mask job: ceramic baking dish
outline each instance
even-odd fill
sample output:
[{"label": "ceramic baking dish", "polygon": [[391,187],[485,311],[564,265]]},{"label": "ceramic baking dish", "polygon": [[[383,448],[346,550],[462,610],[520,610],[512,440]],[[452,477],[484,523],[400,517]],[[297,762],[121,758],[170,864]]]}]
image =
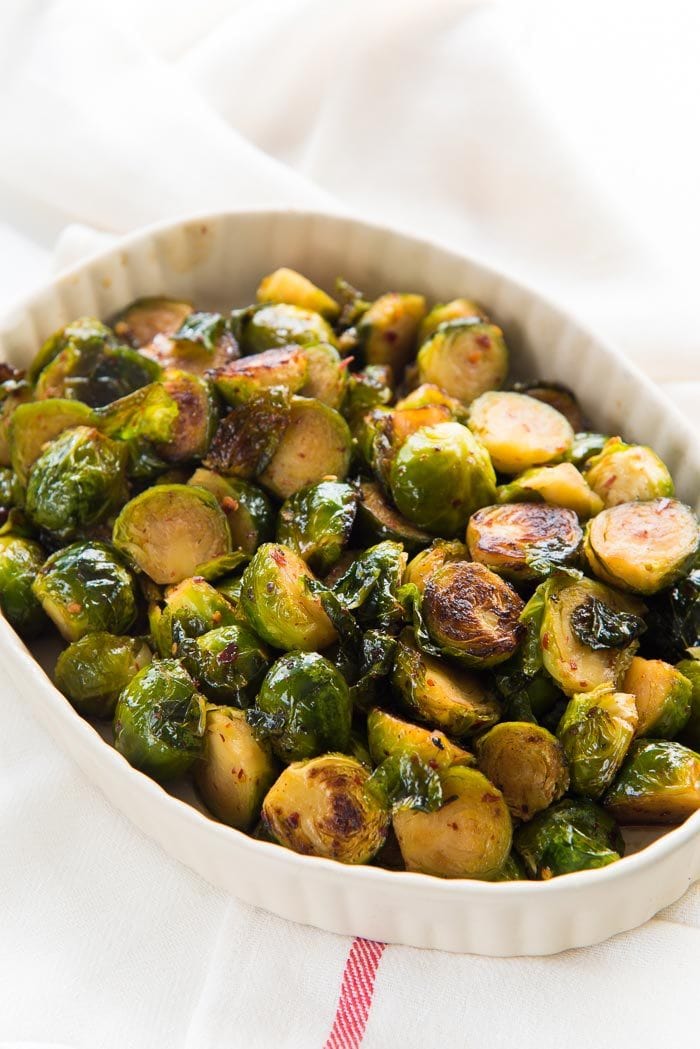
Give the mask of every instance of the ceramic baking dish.
[{"label": "ceramic baking dish", "polygon": [[[54,687],[44,670],[4,621],[0,621],[2,665],[16,692],[112,803],[175,858],[238,898],[290,919],[336,932],[422,947],[492,955],[545,954],[590,944],[640,924],[680,896],[700,874],[700,812],[662,836],[637,831],[629,840],[631,855],[606,869],[568,875],[548,882],[489,883],[446,880],[307,857],[248,837],[213,820],[198,809],[193,795],[174,796],[128,764]],[[420,291],[436,301],[465,295],[481,301],[506,331],[516,375],[562,381],[575,389],[586,412],[599,429],[649,442],[670,466],[681,498],[696,506],[700,492],[700,456],[694,431],[657,389],[619,354],[555,306],[511,279],[440,245],[346,217],[289,210],[223,213],[160,225],[130,237],[57,278],[0,320],[0,358],[24,367],[49,333],[80,314],[107,317],[137,296],[163,293],[193,299],[200,308],[226,308],[251,302],[260,275],[284,264],[329,287],[339,273],[371,295],[389,289]],[[53,654],[44,646],[35,646],[36,657],[50,667]]]}]

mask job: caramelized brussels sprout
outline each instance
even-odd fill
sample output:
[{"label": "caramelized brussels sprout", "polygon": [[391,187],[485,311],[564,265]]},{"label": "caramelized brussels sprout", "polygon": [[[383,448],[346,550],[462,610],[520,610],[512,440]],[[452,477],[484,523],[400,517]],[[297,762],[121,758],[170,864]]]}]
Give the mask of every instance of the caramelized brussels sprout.
[{"label": "caramelized brussels sprout", "polygon": [[349,373],[347,387],[342,407],[342,412],[355,436],[364,416],[372,410],[388,405],[393,398],[392,386],[393,382],[391,369],[384,365],[370,365],[355,373]]},{"label": "caramelized brussels sprout", "polygon": [[573,391],[561,383],[533,381],[514,383],[513,390],[550,405],[567,418],[574,432],[578,433],[583,430],[584,422],[583,414]]},{"label": "caramelized brussels sprout", "polygon": [[[427,426],[433,426],[451,420],[450,410],[441,405],[430,405],[423,408],[385,411],[373,413],[368,435],[371,431],[371,446],[369,452],[369,460],[374,472],[385,488],[389,487],[392,466],[398,452],[408,438],[413,434]],[[365,420],[366,426],[370,420]]]},{"label": "caramelized brussels sprout", "polygon": [[495,879],[509,856],[512,840],[512,824],[507,805],[500,791],[476,769],[455,766],[440,772],[444,802],[436,812],[402,810],[394,814],[393,825],[407,870],[444,877],[488,880]]},{"label": "caramelized brussels sprout", "polygon": [[637,729],[638,719],[634,696],[623,692],[615,692],[609,685],[603,685],[590,692],[575,695],[569,702],[557,729],[557,735],[563,746],[569,766],[572,792],[595,800],[601,797],[617,775]]},{"label": "caramelized brussels sprout", "polygon": [[589,459],[600,452],[605,445],[609,438],[605,435],[584,431],[576,433],[572,444],[564,459],[580,470],[584,468]]},{"label": "caramelized brussels sprout", "polygon": [[668,738],[673,739],[682,731],[690,716],[692,692],[692,684],[680,670],[661,660],[650,660],[635,656],[631,662],[622,683],[622,690],[634,695],[638,719],[636,733],[638,737]]},{"label": "caramelized brussels sprout", "polygon": [[330,320],[336,320],[341,309],[334,299],[303,275],[289,268],[281,267],[262,279],[256,293],[257,301],[261,303],[279,303],[297,306],[307,310],[315,311]]},{"label": "caramelized brussels sprout", "polygon": [[378,483],[364,480],[360,485],[360,499],[357,510],[357,521],[360,538],[371,543],[377,543],[383,540],[389,540],[402,543],[408,553],[415,552],[430,543],[432,538],[430,534],[418,528],[402,516],[385,498]]},{"label": "caramelized brussels sprout", "polygon": [[584,541],[584,550],[589,564],[595,575],[610,585],[641,594],[653,594],[677,581],[686,573],[694,561],[700,542],[700,530],[696,516],[690,508],[675,500],[663,498],[641,503],[623,503],[604,510],[588,523]]},{"label": "caramelized brussels sprout", "polygon": [[233,624],[218,626],[194,638],[182,639],[177,646],[177,654],[207,699],[213,702],[231,704],[242,708],[248,706],[252,701],[269,664],[270,658],[268,651],[249,627],[239,622]]},{"label": "caramelized brussels sprout", "polygon": [[357,338],[367,365],[389,365],[392,369],[394,376],[398,376],[414,355],[418,329],[426,311],[425,299],[421,295],[390,292],[379,297],[362,315],[356,325]]},{"label": "caramelized brussels sprout", "polygon": [[645,653],[672,662],[685,658],[687,650],[700,646],[700,569],[695,569],[668,589],[664,590],[653,596],[648,601],[647,632],[645,636]]},{"label": "caramelized brussels sprout", "polygon": [[255,477],[269,465],[291,420],[291,409],[289,393],[283,388],[277,387],[262,392],[256,397],[232,409],[220,423],[215,434],[207,457],[204,461],[205,466],[222,474],[248,479]]},{"label": "caramelized brussels sprout", "polygon": [[453,765],[474,765],[474,758],[470,753],[453,742],[439,729],[428,729],[403,720],[379,708],[375,708],[368,714],[367,729],[370,754],[375,765],[380,765],[387,757],[406,755],[410,757],[415,756],[430,768],[437,769],[447,768]]},{"label": "caramelized brussels sprout", "polygon": [[150,649],[143,639],[115,635],[104,632],[95,632],[84,636],[71,644],[59,655],[55,669],[54,678],[57,686],[81,714],[90,717],[112,719],[119,695],[137,673],[151,662],[152,657]]},{"label": "caramelized brussels sprout", "polygon": [[272,543],[260,546],[243,574],[241,597],[246,616],[256,633],[275,648],[285,649],[320,650],[331,644],[337,637],[335,630],[322,606],[320,599],[307,588],[307,580],[313,580],[313,575],[301,557],[288,547]]},{"label": "caramelized brussels sprout", "polygon": [[358,497],[356,489],[350,485],[332,481],[322,481],[299,490],[284,502],[279,512],[277,528],[277,541],[293,549],[307,562],[314,572],[325,574],[339,558],[350,537],[357,509]]},{"label": "caramelized brussels sprout", "polygon": [[670,473],[659,457],[648,447],[624,443],[618,436],[608,440],[600,452],[586,461],[585,479],[589,485],[603,501],[607,508],[632,501],[648,501],[658,498],[674,496],[674,486]]},{"label": "caramelized brussels sprout", "polygon": [[559,461],[565,457],[574,440],[574,431],[566,418],[549,405],[528,396],[512,392],[486,392],[471,404],[469,419],[469,426],[480,439],[490,455],[496,470],[506,474],[516,474],[533,467]]},{"label": "caramelized brussels sprout", "polygon": [[486,507],[470,516],[467,531],[467,542],[472,559],[481,563],[503,577],[517,581],[536,579],[555,566],[574,562],[579,552],[583,536],[576,514],[570,510],[538,503],[515,503],[507,505]]},{"label": "caramelized brussels sprout", "polygon": [[217,404],[211,387],[208,381],[190,373],[175,369],[167,369],[163,374],[161,381],[165,390],[174,401],[178,409],[171,436],[166,441],[156,445],[156,452],[168,463],[187,462],[196,459],[202,459],[207,453],[219,421]]},{"label": "caramelized brussels sprout", "polygon": [[437,304],[433,306],[421,323],[419,335],[419,344],[424,343],[442,326],[450,322],[461,320],[466,320],[476,323],[480,322],[486,323],[490,320],[484,310],[473,301],[463,298],[459,298],[444,304]]},{"label": "caramelized brussels sprout", "polygon": [[290,304],[271,304],[255,309],[246,321],[243,330],[243,345],[245,353],[252,355],[270,349],[287,346],[291,344],[304,345],[321,342],[326,342],[335,345],[336,341],[333,331],[328,323],[318,312]]},{"label": "caramelized brussels sprout", "polygon": [[624,843],[617,824],[605,811],[591,801],[580,799],[565,799],[543,812],[517,830],[514,837],[515,849],[523,861],[530,877],[543,880],[577,871],[601,868],[621,858],[624,853]]},{"label": "caramelized brussels sprout", "polygon": [[86,634],[104,631],[115,634],[125,634],[134,623],[137,613],[136,593],[132,576],[115,550],[105,543],[87,541],[78,542],[56,552],[39,568],[32,587],[34,594],[63,637],[70,642],[76,641]]},{"label": "caramelized brussels sprout", "polygon": [[537,467],[526,471],[507,484],[500,485],[497,491],[497,501],[501,504],[528,501],[544,501],[550,505],[571,509],[582,519],[586,519],[600,512],[604,506],[602,499],[591,489],[577,469],[570,463],[562,463],[554,466]]},{"label": "caramelized brussels sprout", "polygon": [[274,753],[285,763],[302,760],[330,751],[345,751],[349,744],[352,714],[352,703],[346,682],[339,670],[328,660],[316,652],[291,652],[277,659],[266,675],[259,692],[255,708],[248,712],[247,717],[258,738],[269,740]]},{"label": "caramelized brussels sprout", "polygon": [[23,637],[29,639],[40,633],[46,624],[44,613],[33,589],[33,583],[45,560],[45,555],[41,545],[33,540],[9,533],[0,536],[0,609],[11,626]]},{"label": "caramelized brussels sprout", "polygon": [[218,369],[214,375],[214,382],[219,392],[227,402],[234,406],[244,403],[259,395],[261,391],[275,387],[284,387],[291,393],[296,393],[305,385],[308,374],[307,359],[299,346],[286,346],[281,348],[272,349],[233,361],[224,368]]},{"label": "caramelized brussels sprout", "polygon": [[267,794],[263,803],[263,822],[278,843],[299,853],[324,857],[351,864],[367,863],[383,845],[388,832],[390,815],[367,786],[370,774],[364,765],[352,758],[341,754],[326,754],[307,761],[297,762],[287,767]]},{"label": "caramelized brussels sprout", "polygon": [[306,360],[307,368],[307,379],[299,392],[303,396],[317,399],[331,408],[341,410],[348,383],[348,360],[343,360],[336,348],[327,343],[318,343],[302,347],[302,352]]},{"label": "caramelized brussels sprout", "polygon": [[[117,440],[130,441],[167,442],[173,437],[180,414],[178,403],[161,382],[147,385],[101,408],[92,411],[90,420],[104,435]],[[80,402],[49,402],[39,402],[47,409],[54,403],[77,406]]]},{"label": "caramelized brussels sprout", "polygon": [[134,766],[160,781],[170,780],[184,774],[202,753],[206,719],[205,699],[198,693],[189,675],[177,660],[162,660],[151,663],[136,674],[120,694],[114,716],[114,746]]},{"label": "caramelized brussels sprout", "polygon": [[466,424],[468,419],[468,411],[466,406],[434,384],[424,383],[417,387],[396,403],[396,411],[425,408],[431,406],[438,406],[448,409],[451,418],[455,421]]},{"label": "caramelized brussels sprout", "polygon": [[200,576],[186,579],[166,590],[162,604],[153,602],[149,608],[149,627],[160,656],[164,658],[175,655],[179,641],[183,638],[196,638],[218,627],[227,627],[240,622],[240,617],[227,598]]},{"label": "caramelized brussels sprout", "polygon": [[239,478],[225,478],[215,472],[202,468],[198,468],[187,483],[206,489],[214,496],[227,517],[233,547],[252,554],[260,544],[272,540],[274,533],[274,513],[268,497],[260,488]]},{"label": "caramelized brussels sprout", "polygon": [[307,485],[331,478],[342,481],[347,475],[350,463],[351,437],[347,424],[340,414],[319,401],[295,396],[291,404],[290,420],[268,465],[260,475],[260,482],[278,498],[285,499]]},{"label": "caramelized brussels sprout", "polygon": [[157,335],[151,344],[143,348],[143,353],[157,361],[165,368],[179,370],[201,376],[225,367],[228,363],[241,355],[228,319],[217,313],[192,312],[171,336]]},{"label": "caramelized brussels sprout", "polygon": [[666,740],[639,740],[633,744],[617,779],[602,801],[606,809],[621,824],[671,824],[680,822],[700,809],[700,755],[679,743]]},{"label": "caramelized brussels sprout", "polygon": [[450,562],[469,560],[469,551],[465,544],[456,540],[452,541],[437,539],[432,542],[431,546],[417,554],[407,565],[404,575],[403,583],[415,585],[419,593],[423,593],[427,581],[434,571]]},{"label": "caramelized brussels sprout", "polygon": [[207,705],[203,753],[194,766],[194,780],[199,793],[209,811],[219,820],[242,831],[249,831],[258,819],[264,797],[276,778],[277,770],[269,748],[256,739],[243,711],[225,706]]},{"label": "caramelized brussels sprout", "polygon": [[174,335],[193,311],[193,306],[189,302],[161,297],[145,297],[135,301],[119,314],[114,323],[114,330],[118,337],[137,349],[149,346],[157,335],[168,336]]},{"label": "caramelized brussels sprout", "polygon": [[7,365],[0,364],[0,466],[11,466],[11,453],[9,441],[9,433],[13,417],[18,408],[32,399],[32,390],[30,384],[21,377],[22,373],[16,373]]},{"label": "caramelized brussels sprout", "polygon": [[527,821],[559,799],[569,787],[569,774],[562,746],[554,736],[544,728],[525,722],[509,722],[496,725],[477,740],[476,749],[478,767],[491,782],[502,792],[512,817],[522,821]]},{"label": "caramelized brussels sprout", "polygon": [[401,545],[387,540],[358,554],[346,571],[333,585],[333,591],[344,608],[353,613],[360,625],[395,632],[396,627],[405,621],[404,607],[398,596],[406,563],[406,556]]},{"label": "caramelized brussels sprout", "polygon": [[690,713],[689,717],[680,735],[680,741],[696,751],[700,751],[700,661],[696,658],[682,659],[675,668],[691,683]]},{"label": "caramelized brussels sprout", "polygon": [[86,318],[84,330],[78,335],[72,335],[65,340],[56,356],[43,368],[36,381],[35,398],[39,400],[56,397],[79,400],[93,407],[103,406],[157,380],[162,372],[157,362],[130,348],[119,345],[112,331],[97,321]]},{"label": "caramelized brussels sprout", "polygon": [[422,345],[417,356],[419,382],[435,384],[467,406],[487,391],[498,389],[506,378],[508,367],[508,351],[501,330],[496,325],[468,318],[443,323]]},{"label": "caramelized brussels sprout", "polygon": [[469,517],[474,511],[495,501],[495,473],[485,449],[466,427],[454,422],[446,422],[418,430],[405,441],[393,461],[390,476],[391,493],[400,512],[420,528],[443,537],[452,537],[462,533]]},{"label": "caramelized brussels sprout", "polygon": [[172,484],[149,488],[126,504],[115,521],[113,533],[113,543],[137,568],[159,584],[176,583],[196,574],[197,567],[211,560],[231,552],[231,540],[226,518],[214,496],[200,487]]}]

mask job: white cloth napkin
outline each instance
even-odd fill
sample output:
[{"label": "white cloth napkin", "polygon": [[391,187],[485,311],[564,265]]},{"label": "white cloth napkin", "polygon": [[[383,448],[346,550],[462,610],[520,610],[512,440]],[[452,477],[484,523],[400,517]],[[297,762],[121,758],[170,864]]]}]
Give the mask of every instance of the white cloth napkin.
[{"label": "white cloth napkin", "polygon": [[[1,296],[22,291],[48,271],[49,247],[66,225],[56,255],[61,265],[98,246],[104,238],[160,218],[218,207],[286,203],[349,209],[446,239],[540,287],[628,350],[692,415],[698,411],[697,331],[691,320],[685,230],[638,229],[633,209],[585,152],[522,56],[544,50],[525,38],[538,23],[478,3],[362,0],[276,0],[98,4],[77,0],[40,4],[6,0],[0,12],[0,250]],[[378,1049],[451,1044],[545,1046],[675,1044],[693,1021],[700,950],[700,888],[641,929],[594,948],[543,959],[493,960],[392,947],[372,953],[343,938],[297,926],[240,904],[174,862],[115,812],[30,716],[0,676],[0,1049],[13,1045],[84,1049],[235,1049],[357,1046]],[[581,46],[590,50],[596,37],[580,24]]]}]

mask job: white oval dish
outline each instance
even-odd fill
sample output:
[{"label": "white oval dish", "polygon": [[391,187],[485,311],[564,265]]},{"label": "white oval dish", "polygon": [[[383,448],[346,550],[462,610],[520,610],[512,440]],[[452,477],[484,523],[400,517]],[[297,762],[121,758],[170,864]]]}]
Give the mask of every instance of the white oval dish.
[{"label": "white oval dish", "polygon": [[[0,320],[0,359],[25,367],[43,340],[56,328],[82,314],[106,318],[137,296],[164,293],[193,299],[200,308],[228,308],[252,301],[259,276],[281,265],[293,266],[327,287],[341,274],[370,294],[393,288],[420,291],[438,302],[464,295],[482,302],[504,328],[512,353],[514,374],[564,382],[573,387],[597,428],[649,442],[672,469],[680,496],[697,508],[700,494],[700,458],[693,429],[651,383],[616,352],[540,296],[491,269],[439,245],[347,217],[285,210],[217,214],[161,225],[132,236],[64,274]],[[0,648],[3,664],[20,697],[118,809],[174,857],[240,899],[296,921],[336,932],[421,947],[500,956],[549,953],[591,944],[638,925],[678,898],[700,874],[700,812],[646,847],[605,869],[574,874],[547,882],[488,883],[446,880],[307,857],[248,837],[207,817],[189,798],[176,797],[133,768],[69,704],[4,620],[0,620]]]}]

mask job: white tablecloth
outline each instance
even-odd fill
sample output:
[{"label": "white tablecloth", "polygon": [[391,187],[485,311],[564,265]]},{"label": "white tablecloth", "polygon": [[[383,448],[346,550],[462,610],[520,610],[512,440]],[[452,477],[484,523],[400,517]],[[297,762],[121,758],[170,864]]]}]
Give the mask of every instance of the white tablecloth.
[{"label": "white tablecloth", "polygon": [[[503,3],[501,7],[453,1],[286,0],[106,3],[5,1],[0,10],[0,303],[7,303],[99,241],[148,221],[228,205],[299,203],[345,208],[446,239],[544,289],[627,350],[693,418],[700,407],[696,291],[700,158],[696,155],[698,11],[684,3]],[[0,688],[0,1046],[37,1044],[92,1049],[193,1049],[354,1046],[376,1049],[441,1045],[506,1046],[675,1044],[695,1022],[695,991],[700,955],[700,888],[646,926],[597,947],[545,959],[496,960],[371,946],[296,926],[239,904],[175,863],[115,812],[2,684]]]}]

